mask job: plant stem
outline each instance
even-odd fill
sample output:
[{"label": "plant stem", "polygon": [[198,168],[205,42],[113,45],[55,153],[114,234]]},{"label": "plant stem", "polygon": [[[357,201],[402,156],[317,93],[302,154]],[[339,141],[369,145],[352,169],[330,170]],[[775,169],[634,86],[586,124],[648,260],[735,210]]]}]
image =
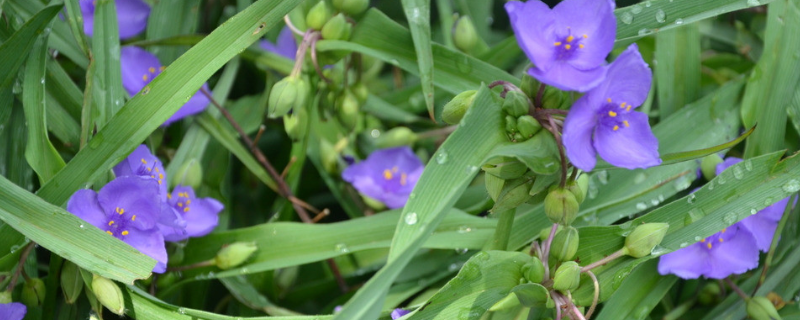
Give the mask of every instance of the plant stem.
[{"label": "plant stem", "polygon": [[610,262],[624,255],[624,248],[621,249],[613,253],[612,254],[581,268],[581,272],[587,272],[592,269],[601,266]]},{"label": "plant stem", "polygon": [[[25,261],[35,244],[34,242],[29,242],[26,246],[20,256],[19,262],[16,270],[12,277],[9,285],[7,291],[12,292],[17,282],[19,276],[23,270]],[[24,276],[27,278],[27,275]]]},{"label": "plant stem", "polygon": [[544,268],[544,279],[549,279],[549,268],[548,264],[550,247],[553,239],[556,233],[559,224],[554,223],[548,236],[543,245],[542,251],[543,253],[541,258]]},{"label": "plant stem", "polygon": [[516,210],[514,209],[510,209],[500,212],[498,215],[498,220],[494,235],[491,243],[487,246],[487,250],[507,250],[507,247],[511,232],[515,216]]},{"label": "plant stem", "polygon": [[736,285],[729,279],[731,278],[725,278],[724,280],[726,284],[728,284],[741,298],[745,301],[749,300],[749,297]]},{"label": "plant stem", "polygon": [[594,288],[594,293],[592,305],[590,307],[585,316],[588,320],[591,316],[595,310],[598,302],[599,302],[599,282],[596,277],[594,273],[588,270],[585,272],[589,275],[593,282]]}]

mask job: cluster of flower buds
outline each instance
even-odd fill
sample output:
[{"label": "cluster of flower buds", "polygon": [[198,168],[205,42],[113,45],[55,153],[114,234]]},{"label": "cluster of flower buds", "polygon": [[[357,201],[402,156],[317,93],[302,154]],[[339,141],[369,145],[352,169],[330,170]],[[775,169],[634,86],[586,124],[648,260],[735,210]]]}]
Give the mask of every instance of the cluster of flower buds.
[{"label": "cluster of flower buds", "polygon": [[502,106],[505,116],[505,130],[511,140],[515,142],[520,142],[528,140],[541,131],[542,127],[540,123],[535,118],[529,114],[530,106],[532,106],[531,101],[527,95],[521,91],[511,90],[506,93]]}]

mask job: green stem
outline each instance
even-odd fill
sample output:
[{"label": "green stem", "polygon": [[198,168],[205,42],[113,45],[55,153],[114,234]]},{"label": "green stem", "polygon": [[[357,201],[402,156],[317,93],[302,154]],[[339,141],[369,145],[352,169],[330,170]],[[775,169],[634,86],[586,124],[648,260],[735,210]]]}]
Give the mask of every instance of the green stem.
[{"label": "green stem", "polygon": [[514,220],[516,209],[510,209],[501,212],[497,215],[499,216],[496,229],[491,242],[487,247],[488,250],[507,250],[507,248]]},{"label": "green stem", "polygon": [[783,229],[788,219],[792,207],[797,198],[797,195],[793,195],[789,200],[786,207],[781,219],[777,227],[771,243],[770,248],[765,259],[763,268],[758,282],[753,291],[753,296],[764,282],[767,274],[768,269],[772,262],[778,242],[780,238]]}]

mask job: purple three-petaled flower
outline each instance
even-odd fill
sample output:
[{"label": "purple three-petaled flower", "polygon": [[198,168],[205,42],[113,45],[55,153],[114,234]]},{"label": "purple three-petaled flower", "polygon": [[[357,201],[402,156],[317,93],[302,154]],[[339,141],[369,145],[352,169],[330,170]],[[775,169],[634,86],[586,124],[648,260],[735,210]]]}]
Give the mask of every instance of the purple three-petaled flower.
[{"label": "purple three-petaled flower", "polygon": [[261,40],[259,43],[260,47],[265,50],[280,55],[294,61],[298,47],[297,43],[292,32],[288,27],[284,27],[281,31],[275,43],[273,43],[267,40]]},{"label": "purple three-petaled flower", "polygon": [[158,184],[155,179],[131,176],[117,178],[108,183],[98,192],[88,189],[82,189],[77,191],[72,195],[67,204],[67,210],[80,218],[111,235],[125,242],[145,254],[153,258],[158,262],[154,268],[153,272],[162,273],[166,268],[167,256],[163,236],[156,225],[162,210]]},{"label": "purple three-petaled flower", "polygon": [[630,169],[651,167],[661,163],[658,151],[658,141],[652,132],[646,114],[633,110],[645,101],[649,92],[652,78],[651,71],[641,56],[636,45],[632,44],[609,66],[606,78],[596,87],[577,100],[570,110],[564,122],[563,141],[570,163],[587,172],[594,168],[597,154],[612,165]]},{"label": "purple three-petaled flower", "polygon": [[349,182],[362,194],[382,202],[392,209],[403,207],[407,201],[409,196],[424,168],[423,164],[412,151],[410,147],[404,146],[374,151],[365,161],[350,166],[343,171],[342,177],[345,181]]},{"label": "purple three-petaled flower", "polygon": [[393,320],[398,319],[410,313],[410,311],[398,308],[392,311],[390,315]]},{"label": "purple three-petaled flower", "polygon": [[[115,3],[120,39],[126,39],[137,35],[143,31],[146,27],[148,18],[150,13],[150,7],[143,0],[116,0]],[[92,36],[94,29],[94,15],[96,4],[96,0],[80,0],[79,4],[81,9],[81,13],[84,21],[84,31],[87,35]]]},{"label": "purple three-petaled flower", "polygon": [[0,319],[9,320],[22,320],[26,314],[27,310],[26,306],[24,304],[17,302],[12,302],[10,303],[0,304]]},{"label": "purple three-petaled flower", "polygon": [[190,237],[199,237],[204,236],[211,232],[217,225],[219,220],[218,214],[224,207],[220,202],[212,198],[196,198],[194,191],[191,187],[178,185],[173,189],[172,193],[167,195],[169,206],[183,218],[186,222],[184,230],[179,230],[165,234],[165,240],[174,242],[188,239]]},{"label": "purple three-petaled flower", "polygon": [[534,65],[528,72],[533,77],[546,84],[565,90],[572,90],[584,92],[598,85],[606,75],[605,59],[614,46],[616,27],[616,19],[613,13],[615,5],[613,0],[564,0],[551,9],[543,1],[531,0],[526,2],[512,1],[504,4],[519,45]]},{"label": "purple three-petaled flower", "polygon": [[[132,96],[136,94],[146,86],[157,76],[161,73],[164,69],[156,56],[141,48],[133,46],[128,46],[121,49],[120,63],[121,67],[121,75],[124,89]],[[183,106],[166,121],[161,126],[166,126],[185,117],[202,112],[210,102],[207,96],[198,90]],[[203,84],[202,88],[209,92],[208,84]]]}]

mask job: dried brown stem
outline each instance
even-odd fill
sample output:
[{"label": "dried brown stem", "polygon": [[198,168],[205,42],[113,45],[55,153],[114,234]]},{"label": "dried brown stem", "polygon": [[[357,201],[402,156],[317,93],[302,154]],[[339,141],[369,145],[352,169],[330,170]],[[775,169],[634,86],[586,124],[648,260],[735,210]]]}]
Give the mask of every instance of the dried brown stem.
[{"label": "dried brown stem", "polygon": [[257,144],[266,128],[266,126],[262,124],[262,125],[259,126],[259,129],[256,135],[253,140],[253,144]]},{"label": "dried brown stem", "polygon": [[[7,291],[12,292],[17,282],[19,275],[23,272],[24,264],[30,252],[33,248],[35,244],[34,242],[29,242],[26,246],[20,256],[19,262],[16,270],[12,277],[9,285]],[[23,275],[28,280],[27,274]]]},{"label": "dried brown stem", "polygon": [[567,166],[565,153],[564,149],[558,128],[552,116],[547,115],[547,119],[550,125],[546,127],[553,135],[559,150],[560,157],[561,163],[561,176],[560,187],[563,188],[566,186],[567,174]]},{"label": "dried brown stem", "polygon": [[535,104],[534,104],[536,107],[541,109],[544,108],[543,103],[543,97],[546,87],[545,83],[541,83],[536,96],[535,100]]},{"label": "dried brown stem", "polygon": [[729,279],[731,278],[725,278],[724,281],[729,286],[745,301],[749,300],[749,296],[748,296],[736,285]]},{"label": "dried brown stem", "polygon": [[297,158],[293,156],[292,156],[287,164],[281,174],[281,178],[284,179],[285,179],[288,174],[288,172],[291,168],[294,163],[296,162]]},{"label": "dried brown stem", "polygon": [[330,214],[330,212],[327,208],[323,210],[314,217],[312,221],[315,223],[326,217]]}]

